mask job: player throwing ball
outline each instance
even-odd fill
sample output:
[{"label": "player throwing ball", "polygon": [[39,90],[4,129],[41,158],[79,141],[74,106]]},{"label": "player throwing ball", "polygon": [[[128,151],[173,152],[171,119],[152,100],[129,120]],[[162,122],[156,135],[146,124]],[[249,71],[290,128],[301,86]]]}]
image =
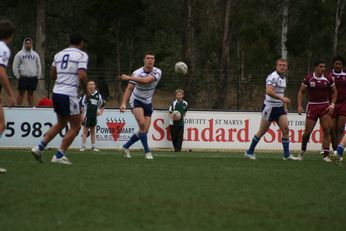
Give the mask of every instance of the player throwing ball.
[{"label": "player throwing ball", "polygon": [[289,151],[289,132],[287,114],[287,105],[290,104],[291,100],[283,95],[286,87],[286,80],[285,75],[287,71],[288,67],[287,61],[284,59],[278,59],[276,62],[276,70],[269,75],[266,80],[266,94],[262,111],[262,117],[259,129],[253,138],[251,144],[249,148],[245,153],[245,159],[254,160],[256,159],[256,155],[254,153],[255,148],[258,143],[263,135],[267,132],[270,126],[273,121],[277,123],[280,128],[282,132],[283,158],[283,160],[297,160],[297,158],[291,155]]},{"label": "player throwing ball", "polygon": [[155,62],[155,58],[154,53],[150,52],[146,52],[144,56],[144,66],[140,68],[133,72],[131,76],[124,74],[120,75],[120,79],[124,81],[129,81],[128,85],[125,91],[120,108],[120,112],[125,112],[127,103],[128,101],[133,114],[138,124],[139,131],[132,135],[129,141],[122,146],[122,150],[125,158],[131,158],[129,147],[139,140],[140,140],[143,146],[145,154],[145,159],[153,159],[153,156],[148,146],[147,134],[151,123],[151,116],[153,112],[152,99],[155,89],[161,77],[161,69],[154,67]]}]

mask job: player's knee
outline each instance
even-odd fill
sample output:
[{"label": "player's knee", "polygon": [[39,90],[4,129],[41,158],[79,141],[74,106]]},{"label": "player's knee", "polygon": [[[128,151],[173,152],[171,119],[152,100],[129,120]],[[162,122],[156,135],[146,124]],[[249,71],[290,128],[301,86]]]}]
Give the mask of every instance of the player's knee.
[{"label": "player's knee", "polygon": [[344,132],[344,128],[343,127],[341,128],[337,128],[336,130],[338,134],[343,134]]},{"label": "player's knee", "polygon": [[326,129],[321,130],[323,131],[323,135],[326,136],[330,136],[330,131],[327,127]]},{"label": "player's knee", "polygon": [[303,140],[304,138],[309,140],[311,135],[311,132],[304,132],[303,135]]}]

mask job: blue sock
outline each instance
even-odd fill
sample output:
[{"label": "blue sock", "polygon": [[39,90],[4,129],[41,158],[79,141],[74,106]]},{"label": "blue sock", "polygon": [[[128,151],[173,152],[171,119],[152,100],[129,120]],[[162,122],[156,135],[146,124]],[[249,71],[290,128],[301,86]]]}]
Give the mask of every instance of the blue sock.
[{"label": "blue sock", "polygon": [[151,152],[150,151],[148,146],[147,133],[139,133],[139,139],[140,139],[142,144],[144,148],[145,153]]},{"label": "blue sock", "polygon": [[286,157],[286,158],[290,155],[289,150],[289,139],[286,139],[282,138],[282,144],[284,152],[284,157]]},{"label": "blue sock", "polygon": [[47,144],[42,141],[38,144],[38,146],[40,151],[43,151],[47,145]]},{"label": "blue sock", "polygon": [[342,157],[343,156],[344,146],[340,144],[338,145],[336,150],[339,156]]},{"label": "blue sock", "polygon": [[124,148],[128,148],[133,144],[139,140],[139,136],[136,132],[135,134],[133,134],[128,142],[123,145]]},{"label": "blue sock", "polygon": [[248,154],[253,154],[256,146],[258,143],[260,139],[261,138],[259,138],[255,135],[252,140],[251,144],[248,150],[247,151]]},{"label": "blue sock", "polygon": [[60,159],[61,158],[65,155],[64,154],[62,151],[58,150],[57,149],[56,155],[55,153],[56,158]]}]

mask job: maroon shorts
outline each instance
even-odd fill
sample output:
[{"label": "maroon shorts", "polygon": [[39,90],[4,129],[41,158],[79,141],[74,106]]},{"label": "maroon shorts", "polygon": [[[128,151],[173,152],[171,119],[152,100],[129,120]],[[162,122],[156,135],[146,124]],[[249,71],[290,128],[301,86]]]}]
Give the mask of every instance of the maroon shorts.
[{"label": "maroon shorts", "polygon": [[307,105],[307,109],[306,118],[309,119],[316,121],[321,117],[328,113],[329,103],[325,103],[321,104],[309,104]]},{"label": "maroon shorts", "polygon": [[341,102],[343,103],[339,103],[335,104],[334,113],[333,111],[332,118],[335,118],[339,116],[346,116],[346,102]]}]

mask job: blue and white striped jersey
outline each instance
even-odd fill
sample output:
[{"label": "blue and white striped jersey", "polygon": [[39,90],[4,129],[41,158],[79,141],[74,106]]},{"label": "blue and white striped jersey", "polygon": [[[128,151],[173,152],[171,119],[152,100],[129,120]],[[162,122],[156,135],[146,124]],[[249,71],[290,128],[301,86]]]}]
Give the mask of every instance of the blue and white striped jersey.
[{"label": "blue and white striped jersey", "polygon": [[[280,76],[276,71],[274,71],[267,77],[266,81],[266,85],[272,85],[277,96],[284,96],[284,92],[286,87],[286,79],[284,76]],[[266,94],[264,102],[265,105],[273,107],[279,107],[283,106],[283,102],[281,100],[270,97],[268,94]]]},{"label": "blue and white striped jersey", "polygon": [[156,81],[150,82],[152,83],[146,84],[138,83],[133,81],[129,81],[134,84],[135,84],[135,86],[130,98],[130,100],[134,100],[135,99],[140,101],[146,104],[150,104],[152,101],[152,97],[154,93],[156,87],[161,77],[161,70],[158,68],[154,67],[152,72],[148,73],[145,72],[143,67],[138,69],[132,73],[132,76],[145,77],[149,75],[151,75],[155,77]]},{"label": "blue and white striped jersey", "polygon": [[53,90],[54,93],[62,94],[77,97],[78,95],[79,79],[78,74],[78,70],[82,69],[87,70],[88,59],[88,55],[84,52],[76,48],[66,48],[58,53],[54,56],[54,60],[52,66],[56,67],[57,73],[57,78]]}]

